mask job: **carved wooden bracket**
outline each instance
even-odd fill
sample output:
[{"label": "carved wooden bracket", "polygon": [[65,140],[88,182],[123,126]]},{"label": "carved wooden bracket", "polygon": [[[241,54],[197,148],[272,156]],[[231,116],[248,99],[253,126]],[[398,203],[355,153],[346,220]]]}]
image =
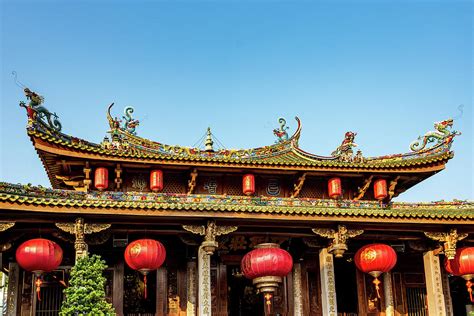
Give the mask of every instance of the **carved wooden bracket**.
[{"label": "carved wooden bracket", "polygon": [[390,201],[391,200],[395,193],[395,189],[398,183],[398,181],[400,178],[400,176],[397,176],[396,178],[391,181],[390,182],[388,191],[389,197]]},{"label": "carved wooden bracket", "polygon": [[306,175],[308,174],[304,173],[298,178],[297,183],[294,184],[294,189],[291,195],[291,198],[296,198],[299,194],[304,184],[306,177]]},{"label": "carved wooden bracket", "polygon": [[86,224],[83,218],[77,218],[75,223],[55,223],[56,226],[63,231],[70,233],[75,235],[75,240],[76,260],[80,257],[86,256],[87,254],[88,247],[85,241],[85,235],[100,232],[107,229],[111,227],[111,224],[96,224],[92,223]]},{"label": "carved wooden bracket", "polygon": [[198,172],[196,168],[191,172],[190,176],[190,180],[188,180],[188,190],[187,194],[193,194],[196,185],[197,175],[198,177]]},{"label": "carved wooden bracket", "polygon": [[55,175],[56,179],[61,180],[64,184],[68,186],[72,186],[76,192],[77,191],[86,192],[86,189],[84,183],[84,177],[83,175],[75,176],[69,176]]},{"label": "carved wooden bracket", "polygon": [[91,171],[91,169],[89,165],[89,162],[85,162],[85,167],[83,168],[84,176],[84,192],[86,192],[89,190],[91,183],[90,175]]},{"label": "carved wooden bracket", "polygon": [[328,238],[332,240],[328,248],[328,252],[334,254],[336,258],[341,258],[346,250],[348,249],[347,244],[347,239],[355,237],[362,234],[365,230],[349,230],[343,225],[338,225],[337,231],[333,229],[325,228],[319,228],[311,229],[314,233],[322,237]]},{"label": "carved wooden bracket", "polygon": [[469,235],[466,233],[457,234],[457,229],[451,229],[449,233],[443,232],[423,232],[429,238],[436,241],[443,242],[444,254],[449,259],[454,259],[456,252],[456,243],[461,240],[467,237]]},{"label": "carved wooden bracket", "polygon": [[15,222],[0,222],[0,232],[6,231],[7,230],[15,225]]},{"label": "carved wooden bracket", "polygon": [[202,245],[206,247],[206,251],[210,256],[214,252],[218,245],[216,241],[216,237],[221,235],[225,235],[235,231],[239,228],[236,226],[217,226],[214,220],[208,221],[206,226],[202,225],[182,225],[183,229],[192,233],[204,236],[204,241]]},{"label": "carved wooden bracket", "polygon": [[359,200],[363,197],[370,186],[371,183],[373,178],[373,175],[370,176],[370,177],[364,180],[364,183],[362,187],[358,189],[358,194],[354,199],[355,201]]},{"label": "carved wooden bracket", "polygon": [[121,165],[119,164],[117,164],[115,170],[115,179],[116,189],[119,190],[121,186],[122,182],[121,174],[122,172]]}]

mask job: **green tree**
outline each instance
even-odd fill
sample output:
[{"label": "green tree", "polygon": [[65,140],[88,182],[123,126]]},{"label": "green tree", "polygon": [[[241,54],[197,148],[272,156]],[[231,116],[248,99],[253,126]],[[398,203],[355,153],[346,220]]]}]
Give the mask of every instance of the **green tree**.
[{"label": "green tree", "polygon": [[97,255],[87,256],[78,259],[75,266],[71,269],[71,278],[69,283],[69,287],[64,290],[66,298],[61,307],[60,316],[84,316],[88,315],[99,316],[111,316],[115,315],[112,305],[106,302],[104,289],[106,280],[102,273],[107,267],[104,261]]}]

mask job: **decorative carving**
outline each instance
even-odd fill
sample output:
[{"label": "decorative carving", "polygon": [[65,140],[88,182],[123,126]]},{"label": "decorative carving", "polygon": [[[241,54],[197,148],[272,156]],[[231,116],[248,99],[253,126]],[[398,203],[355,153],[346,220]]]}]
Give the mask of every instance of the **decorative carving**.
[{"label": "decorative carving", "polygon": [[0,222],[0,232],[6,231],[7,230],[15,225],[15,222]]},{"label": "decorative carving", "polygon": [[276,143],[280,143],[284,142],[288,140],[288,135],[287,131],[289,128],[290,127],[286,126],[286,122],[285,118],[281,117],[278,120],[280,126],[278,129],[274,129],[273,132],[277,139],[275,142]]},{"label": "decorative carving", "polygon": [[84,184],[84,175],[73,176],[69,176],[55,175],[56,179],[61,180],[64,184],[68,186],[73,186],[74,190],[82,192],[86,192]]},{"label": "decorative carving", "polygon": [[60,122],[56,113],[52,113],[43,106],[42,105],[44,102],[44,98],[36,93],[32,91],[28,88],[24,88],[24,92],[26,97],[29,101],[28,105],[22,101],[20,102],[20,106],[26,108],[29,122],[30,125],[34,122],[40,122],[45,126],[57,132],[61,131],[62,127]]},{"label": "decorative carving", "polygon": [[314,233],[322,237],[333,239],[328,248],[328,252],[334,254],[336,258],[341,258],[346,250],[348,249],[347,244],[347,239],[360,235],[365,231],[361,230],[349,230],[343,225],[338,225],[337,231],[333,229],[323,228],[319,228],[311,229]]},{"label": "decorative carving", "polygon": [[121,166],[120,164],[117,164],[115,170],[115,179],[116,189],[119,190],[123,181],[122,180],[121,175],[122,171]]},{"label": "decorative carving", "polygon": [[141,174],[137,175],[132,178],[132,183],[131,187],[136,190],[140,192],[144,191],[144,190],[147,186],[147,181],[143,175]]},{"label": "decorative carving", "polygon": [[433,145],[433,147],[443,144],[450,144],[455,136],[462,134],[454,130],[450,132],[449,128],[452,128],[453,124],[453,119],[448,119],[440,122],[435,122],[434,125],[435,131],[431,131],[427,132],[424,136],[419,136],[417,140],[413,141],[410,145],[410,149],[415,152],[424,150],[427,145],[436,141],[436,144]]},{"label": "decorative carving", "polygon": [[268,182],[266,190],[267,194],[271,196],[277,196],[279,195],[281,191],[281,187],[278,179],[274,178],[275,179],[269,179]]},{"label": "decorative carving", "polygon": [[389,199],[392,199],[393,195],[394,197],[396,185],[398,184],[398,180],[400,179],[400,176],[397,176],[396,178],[390,181],[388,192],[389,196]]},{"label": "decorative carving", "polygon": [[354,198],[355,201],[359,200],[363,197],[370,186],[371,182],[372,182],[373,176],[371,176],[363,181],[365,182],[361,188],[359,188],[357,197]]},{"label": "decorative carving", "polygon": [[182,225],[183,229],[192,233],[204,236],[204,241],[202,244],[202,246],[208,255],[210,255],[214,252],[218,245],[216,241],[216,237],[221,235],[225,235],[235,231],[239,228],[236,226],[217,226],[215,222],[211,220],[207,222],[207,226],[201,225]]},{"label": "decorative carving", "polygon": [[110,228],[111,224],[85,224],[83,218],[77,218],[75,223],[54,223],[58,228],[64,231],[75,235],[75,245],[74,245],[76,252],[76,260],[80,257],[87,256],[88,247],[85,241],[85,235],[100,232],[106,229]]},{"label": "decorative carving", "polygon": [[127,106],[124,110],[124,115],[126,115],[121,117],[124,119],[124,123],[122,129],[128,132],[133,135],[136,135],[135,129],[139,124],[139,120],[137,120],[132,118],[132,113],[134,112],[134,108],[130,106]]},{"label": "decorative carving", "polygon": [[190,176],[190,180],[188,180],[188,190],[187,194],[193,194],[196,184],[196,182],[198,174],[196,167],[191,173]]},{"label": "decorative carving", "polygon": [[90,174],[92,170],[91,169],[87,160],[85,163],[85,167],[83,168],[84,176],[84,192],[88,192],[90,186],[92,182],[92,181],[90,178]]},{"label": "decorative carving", "polygon": [[203,189],[207,191],[210,194],[215,194],[217,193],[217,189],[218,185],[216,178],[212,177],[211,176],[204,184]]},{"label": "decorative carving", "polygon": [[341,161],[346,162],[363,162],[364,160],[360,149],[354,157],[353,152],[353,148],[358,146],[354,141],[355,137],[357,133],[349,131],[345,133],[344,139],[341,144],[341,145],[336,148],[336,150],[331,153],[331,156],[336,158]]},{"label": "decorative carving", "polygon": [[454,259],[456,252],[456,243],[461,240],[467,237],[469,235],[466,233],[457,234],[457,229],[451,229],[449,233],[443,232],[423,232],[429,238],[436,241],[443,242],[443,247],[445,256],[449,259]]},{"label": "decorative carving", "polygon": [[291,198],[296,198],[299,194],[304,184],[306,177],[306,175],[308,174],[304,173],[298,178],[297,183],[294,184],[294,189],[291,195]]}]

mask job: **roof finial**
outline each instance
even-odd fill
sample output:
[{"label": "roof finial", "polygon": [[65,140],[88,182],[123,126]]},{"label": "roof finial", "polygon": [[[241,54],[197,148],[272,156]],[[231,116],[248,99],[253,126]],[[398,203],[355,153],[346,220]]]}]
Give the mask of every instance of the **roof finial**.
[{"label": "roof finial", "polygon": [[207,130],[206,138],[205,143],[205,151],[214,151],[213,146],[214,143],[212,139],[212,135],[210,127],[208,127]]}]

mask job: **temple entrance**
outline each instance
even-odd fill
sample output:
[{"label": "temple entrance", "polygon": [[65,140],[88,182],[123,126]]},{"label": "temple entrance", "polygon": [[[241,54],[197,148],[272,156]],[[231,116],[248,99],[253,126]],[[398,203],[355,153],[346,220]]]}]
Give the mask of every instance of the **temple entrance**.
[{"label": "temple entrance", "polygon": [[340,315],[350,316],[354,316],[358,315],[358,298],[356,288],[357,290],[356,271],[355,266],[353,262],[349,262],[344,258],[334,259],[334,265],[336,281],[337,308]]},{"label": "temple entrance", "polygon": [[153,316],[156,312],[156,271],[150,272],[147,277],[147,297],[144,296],[144,290],[143,276],[137,271],[135,271],[126,266],[124,272],[124,282],[123,305],[123,311],[125,316]]},{"label": "temple entrance", "polygon": [[227,266],[228,284],[228,316],[263,316],[264,314],[263,299],[261,295],[257,294],[251,280],[247,279],[241,274],[238,266]]}]

